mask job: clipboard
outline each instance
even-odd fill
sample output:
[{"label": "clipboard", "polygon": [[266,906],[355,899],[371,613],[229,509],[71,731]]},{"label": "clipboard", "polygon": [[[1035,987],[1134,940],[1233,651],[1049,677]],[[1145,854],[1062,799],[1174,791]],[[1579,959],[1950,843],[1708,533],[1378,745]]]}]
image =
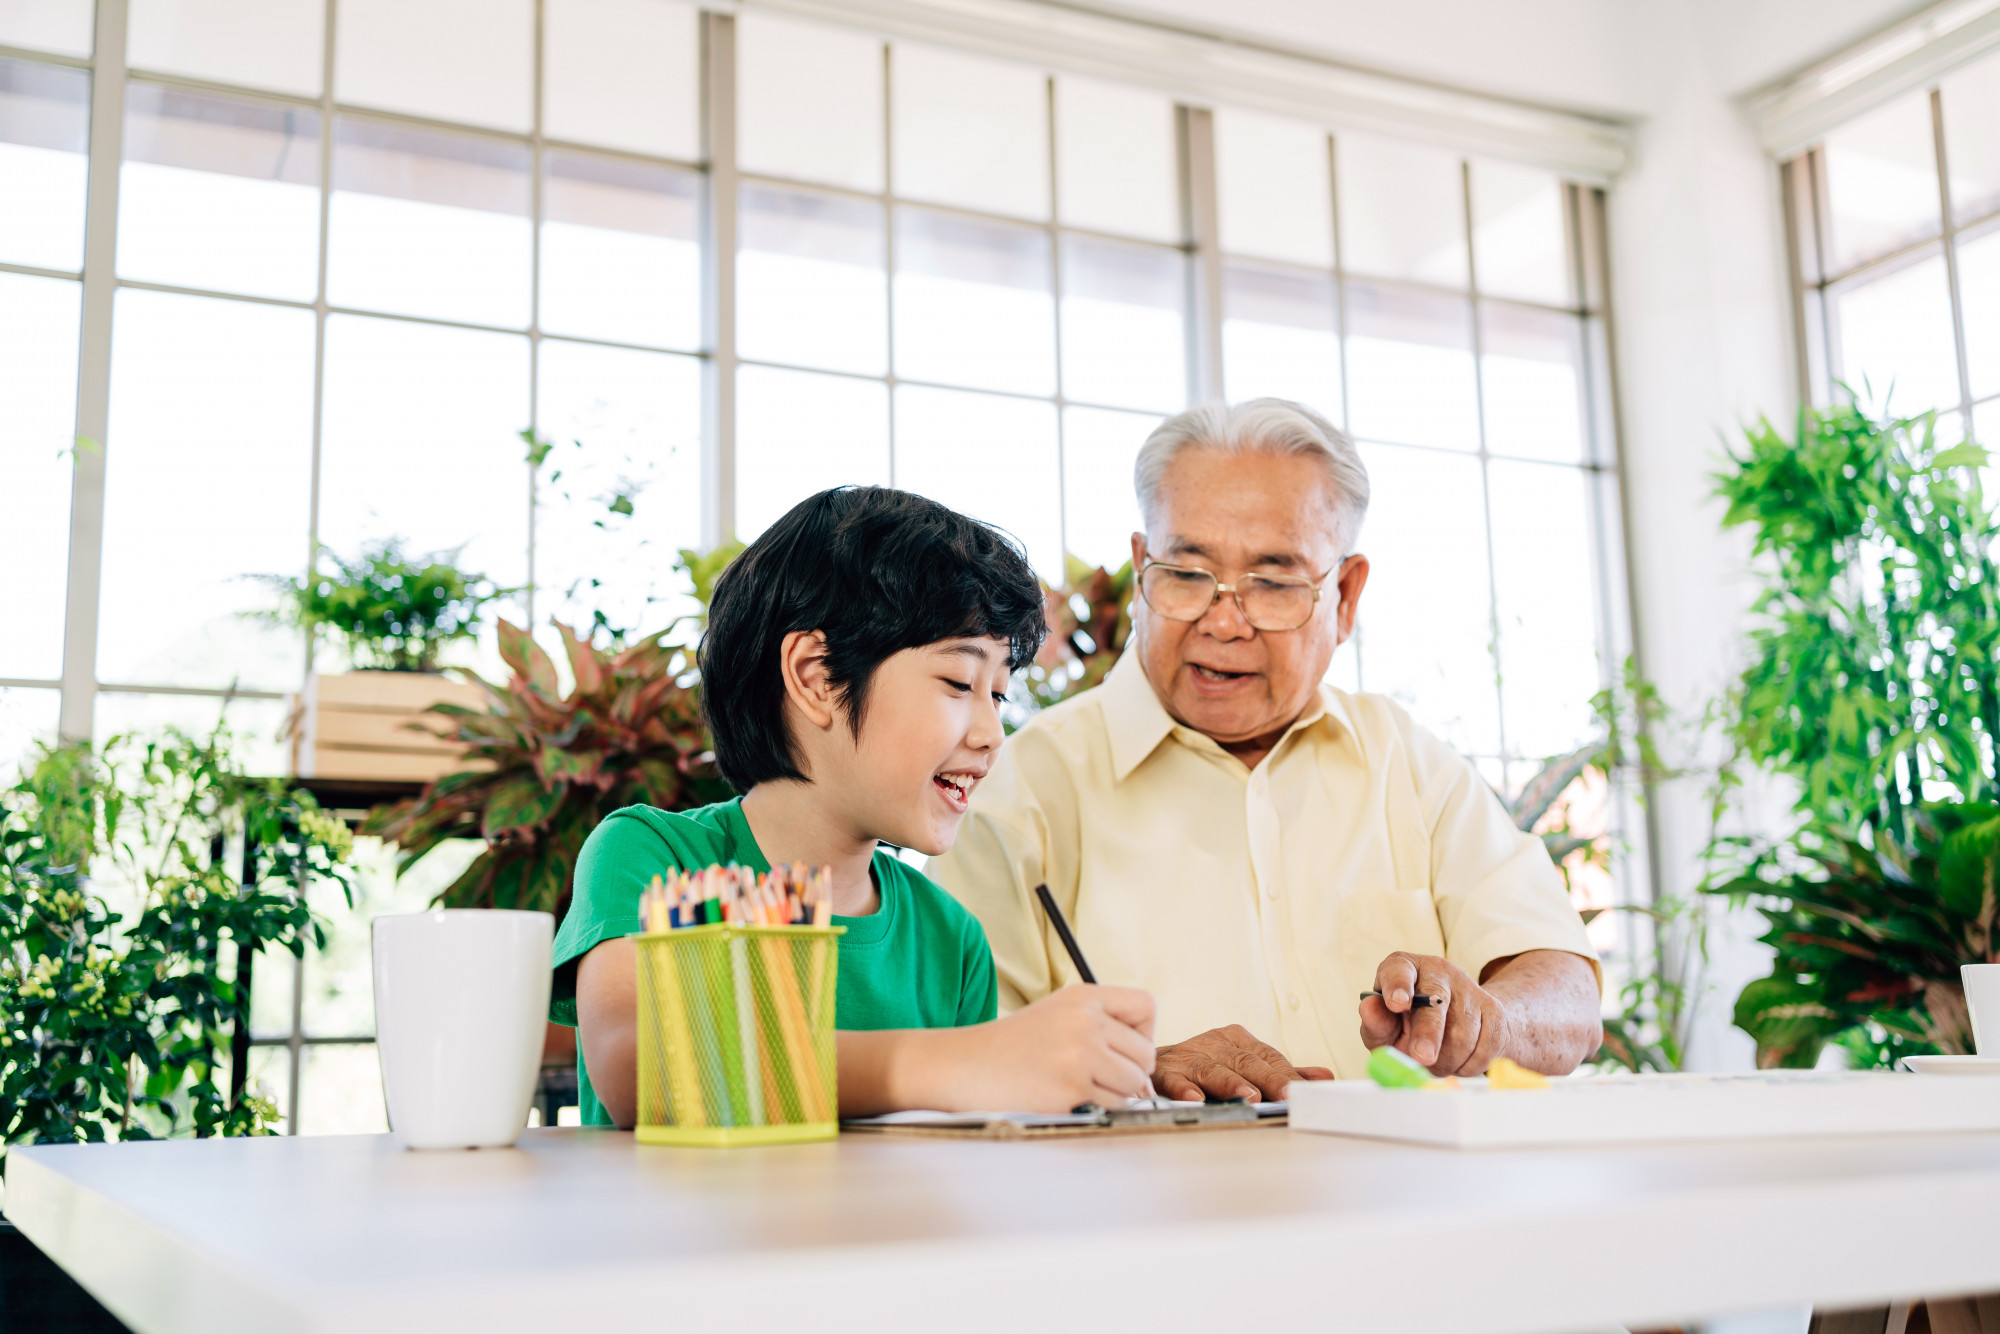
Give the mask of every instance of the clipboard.
[{"label": "clipboard", "polygon": [[1200,1103],[1154,1099],[1149,1104],[1110,1109],[1090,1107],[1067,1113],[972,1112],[958,1113],[915,1111],[842,1121],[842,1132],[962,1139],[1027,1140],[1281,1127],[1288,1124],[1289,1103],[1281,1101],[1253,1105],[1239,1101]]}]

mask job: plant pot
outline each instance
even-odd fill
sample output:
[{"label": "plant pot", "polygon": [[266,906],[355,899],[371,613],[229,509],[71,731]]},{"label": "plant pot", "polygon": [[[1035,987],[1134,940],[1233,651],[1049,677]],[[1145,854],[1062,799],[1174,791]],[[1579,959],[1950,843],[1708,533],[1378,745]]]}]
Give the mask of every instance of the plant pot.
[{"label": "plant pot", "polygon": [[424,672],[357,671],[339,675],[313,675],[302,693],[291,697],[289,732],[292,771],[294,776],[385,781],[429,782],[469,766],[463,757],[464,747],[439,735],[447,721],[422,712],[434,703],[450,703],[476,709],[484,707],[486,697],[479,686]]}]

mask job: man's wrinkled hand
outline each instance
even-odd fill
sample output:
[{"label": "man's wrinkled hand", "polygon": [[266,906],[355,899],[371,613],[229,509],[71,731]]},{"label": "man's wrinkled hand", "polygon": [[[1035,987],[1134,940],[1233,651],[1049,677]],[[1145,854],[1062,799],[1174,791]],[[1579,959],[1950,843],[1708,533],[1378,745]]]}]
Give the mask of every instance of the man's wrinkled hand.
[{"label": "man's wrinkled hand", "polygon": [[[1509,1011],[1505,1005],[1454,964],[1441,957],[1399,952],[1389,955],[1378,967],[1374,985],[1381,995],[1364,997],[1360,1003],[1361,1037],[1369,1050],[1392,1044],[1439,1076],[1484,1074],[1494,1058],[1507,1053]],[[1415,1007],[1415,995],[1431,996],[1431,1006]]]},{"label": "man's wrinkled hand", "polygon": [[1321,1067],[1294,1067],[1278,1050],[1254,1037],[1239,1024],[1204,1032],[1181,1043],[1159,1049],[1152,1081],[1159,1094],[1182,1101],[1245,1099],[1251,1102],[1285,1099],[1288,1084],[1295,1080],[1321,1080],[1334,1078],[1331,1070]]}]

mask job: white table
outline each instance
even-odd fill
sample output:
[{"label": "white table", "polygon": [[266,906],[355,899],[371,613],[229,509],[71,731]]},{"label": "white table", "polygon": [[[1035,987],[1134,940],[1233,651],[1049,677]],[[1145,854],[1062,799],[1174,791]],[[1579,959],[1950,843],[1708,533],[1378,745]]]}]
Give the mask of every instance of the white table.
[{"label": "white table", "polygon": [[188,1141],[14,1149],[4,1210],[23,1232],[141,1334],[313,1331],[643,1331],[904,1329],[1039,1331],[1052,1328],[1437,1330],[1548,1333],[1810,1302],[1833,1306],[2000,1289],[2000,1134],[1466,1153],[1268,1129],[1019,1143],[853,1136],[821,1145],[729,1150],[639,1148],[628,1134],[586,1130],[529,1131],[516,1150],[411,1154],[384,1137]]}]

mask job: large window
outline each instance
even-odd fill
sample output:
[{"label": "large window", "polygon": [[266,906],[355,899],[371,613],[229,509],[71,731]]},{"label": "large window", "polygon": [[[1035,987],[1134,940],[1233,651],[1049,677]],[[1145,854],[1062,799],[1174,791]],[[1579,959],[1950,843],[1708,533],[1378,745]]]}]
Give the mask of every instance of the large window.
[{"label": "large window", "polygon": [[[0,774],[38,737],[232,722],[256,768],[282,771],[285,698],[312,668],[310,644],[252,614],[270,606],[267,581],[378,539],[449,552],[518,592],[500,611],[550,637],[550,618],[653,631],[686,608],[671,553],[759,532],[800,498],[834,483],[886,482],[930,495],[1010,530],[1052,584],[1071,557],[1115,567],[1128,557],[1134,453],[1158,419],[1204,397],[1276,394],[1312,402],[1359,439],[1377,490],[1361,546],[1375,562],[1358,645],[1338,656],[1336,680],[1396,695],[1506,787],[1589,731],[1588,701],[1622,653],[1617,507],[1603,350],[1598,191],[1536,169],[1197,104],[1157,92],[764,12],[705,13],[685,0],[267,0],[46,0],[0,15],[0,677]],[[257,966],[252,1070],[298,1133],[380,1129],[366,946],[371,916],[420,906],[472,850],[468,844],[397,883],[386,851],[368,847],[357,905],[318,904],[334,924],[326,949]],[[520,433],[532,426],[551,449],[537,470]]]},{"label": "large window", "polygon": [[1912,416],[1934,409],[1942,439],[1974,438],[1990,448],[2000,445],[2000,54],[1945,75],[1935,86],[1911,91],[1837,128],[1784,167],[1796,259],[1803,385],[1816,403],[1850,395],[1869,409]]},{"label": "large window", "polygon": [[919,491],[1006,528],[1020,538],[1045,580],[1061,582],[1064,550],[1113,567],[1126,559],[1131,458],[1151,423],[1186,404],[1188,261],[1183,244],[1173,102],[1166,97],[752,13],[739,20],[739,162],[737,535],[748,540],[803,496],[834,482],[877,481]]},{"label": "large window", "polygon": [[1600,282],[1590,263],[1601,197],[1548,173],[1427,147],[1224,110],[1215,114],[1223,283],[1222,348],[1226,389],[1232,401],[1270,393],[1311,403],[1355,437],[1371,476],[1375,496],[1358,545],[1372,560],[1355,647],[1335,664],[1342,683],[1392,695],[1484,767],[1497,787],[1519,786],[1540,760],[1576,746],[1592,732],[1591,699],[1617,667],[1617,509]]}]

